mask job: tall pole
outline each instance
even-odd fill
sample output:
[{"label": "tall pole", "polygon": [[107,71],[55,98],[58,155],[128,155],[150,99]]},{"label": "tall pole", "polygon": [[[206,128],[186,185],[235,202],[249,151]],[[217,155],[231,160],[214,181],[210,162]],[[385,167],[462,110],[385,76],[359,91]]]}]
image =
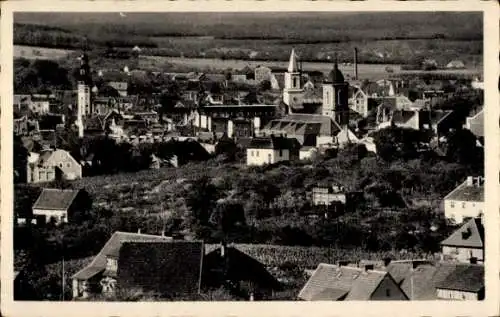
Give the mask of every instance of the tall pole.
[{"label": "tall pole", "polygon": [[65,283],[65,272],[64,249],[64,242],[62,239],[62,291],[61,293],[62,301],[64,301]]}]

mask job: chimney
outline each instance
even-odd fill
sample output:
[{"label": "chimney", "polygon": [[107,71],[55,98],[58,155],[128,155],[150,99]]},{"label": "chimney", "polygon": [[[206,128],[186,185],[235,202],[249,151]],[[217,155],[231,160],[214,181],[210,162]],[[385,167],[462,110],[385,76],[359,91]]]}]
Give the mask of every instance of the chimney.
[{"label": "chimney", "polygon": [[343,266],[347,266],[349,263],[349,261],[343,260],[344,261],[339,261],[338,264],[339,267]]},{"label": "chimney", "polygon": [[141,234],[141,229],[139,228],[137,233],[140,234]]},{"label": "chimney", "polygon": [[224,258],[226,255],[226,244],[223,240],[220,244],[220,254],[221,258]]},{"label": "chimney", "polygon": [[475,257],[471,257],[470,260],[470,264],[477,264],[477,258]]},{"label": "chimney", "polygon": [[374,265],[372,264],[367,264],[369,265],[365,265],[365,271],[374,270]]},{"label": "chimney", "polygon": [[254,301],[254,294],[255,293],[251,292],[250,293],[249,301]]},{"label": "chimney", "polygon": [[467,179],[467,186],[473,186],[473,176],[468,176]]},{"label": "chimney", "polygon": [[354,79],[357,80],[358,78],[358,64],[357,66],[358,60],[358,51],[356,47],[354,49]]},{"label": "chimney", "polygon": [[387,257],[383,259],[384,263],[384,266],[387,266],[391,263],[392,259],[388,257]]}]

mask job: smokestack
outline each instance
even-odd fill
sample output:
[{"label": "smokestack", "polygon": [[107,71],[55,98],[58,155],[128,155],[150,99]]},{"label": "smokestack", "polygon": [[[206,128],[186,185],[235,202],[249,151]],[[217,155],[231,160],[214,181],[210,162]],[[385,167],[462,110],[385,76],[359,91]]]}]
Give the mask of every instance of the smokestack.
[{"label": "smokestack", "polygon": [[357,80],[358,80],[358,51],[356,47],[354,49],[354,79]]}]

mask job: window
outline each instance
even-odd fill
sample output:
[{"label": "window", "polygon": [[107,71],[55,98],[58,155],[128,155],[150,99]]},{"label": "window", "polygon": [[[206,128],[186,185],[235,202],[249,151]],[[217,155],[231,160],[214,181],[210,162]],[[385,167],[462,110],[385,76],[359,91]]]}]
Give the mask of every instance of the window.
[{"label": "window", "polygon": [[250,151],[251,156],[253,157],[254,155],[253,149],[252,151]]},{"label": "window", "polygon": [[390,289],[386,289],[386,297],[390,297]]},{"label": "window", "polygon": [[68,169],[70,167],[70,163],[67,163],[66,166]]},{"label": "window", "polygon": [[455,202],[453,201],[450,202],[450,207],[453,208],[455,207]]},{"label": "window", "polygon": [[256,156],[259,157],[259,151],[256,151]]},{"label": "window", "polygon": [[466,208],[466,202],[463,202],[462,204],[462,208]]},{"label": "window", "polygon": [[283,156],[283,151],[281,148],[279,151],[279,155],[280,157]]}]

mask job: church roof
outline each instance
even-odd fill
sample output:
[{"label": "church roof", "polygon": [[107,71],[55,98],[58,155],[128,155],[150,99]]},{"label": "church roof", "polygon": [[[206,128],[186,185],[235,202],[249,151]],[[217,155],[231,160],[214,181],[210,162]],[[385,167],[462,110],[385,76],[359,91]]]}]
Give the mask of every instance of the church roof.
[{"label": "church roof", "polygon": [[338,64],[336,62],[334,65],[334,69],[329,73],[328,80],[331,83],[344,83],[345,81],[344,77],[342,73],[338,68]]},{"label": "church roof", "polygon": [[298,69],[297,57],[294,50],[293,48],[290,57],[289,63],[288,70],[289,73],[298,72],[299,67]]}]

